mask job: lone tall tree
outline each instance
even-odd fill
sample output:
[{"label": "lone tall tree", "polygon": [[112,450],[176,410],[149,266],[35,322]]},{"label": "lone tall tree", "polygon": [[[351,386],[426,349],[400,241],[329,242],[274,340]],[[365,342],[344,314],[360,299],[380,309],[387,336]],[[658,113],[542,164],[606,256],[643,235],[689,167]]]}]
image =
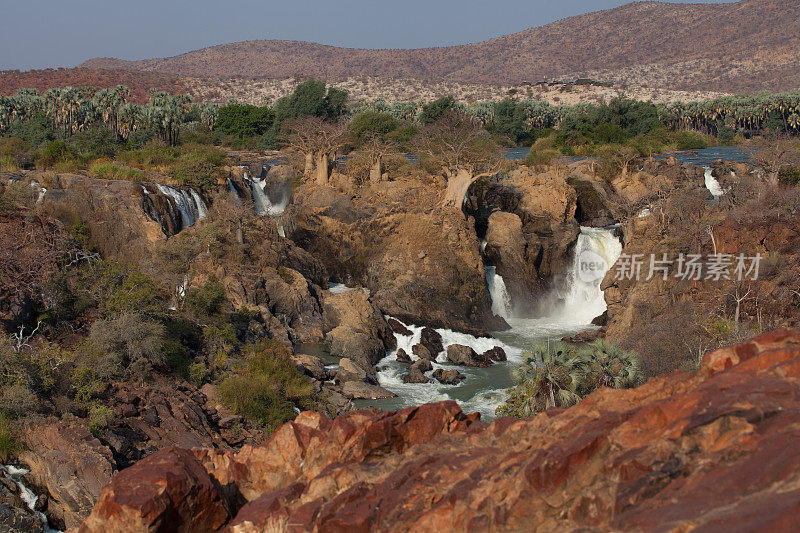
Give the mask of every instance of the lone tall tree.
[{"label": "lone tall tree", "polygon": [[500,171],[503,163],[498,145],[486,137],[480,126],[474,123],[466,115],[452,111],[445,114],[433,123],[422,128],[416,139],[415,144],[419,155],[440,166],[448,183],[443,198],[443,204],[460,208],[465,198],[470,185],[480,178],[490,176]]},{"label": "lone tall tree", "polygon": [[290,131],[289,142],[294,148],[305,156],[305,166],[304,175],[305,179],[313,179],[318,185],[327,185],[330,177],[336,152],[344,143],[344,136],[345,128],[343,124],[327,121],[319,117],[309,117],[297,118],[289,122],[286,127]]}]

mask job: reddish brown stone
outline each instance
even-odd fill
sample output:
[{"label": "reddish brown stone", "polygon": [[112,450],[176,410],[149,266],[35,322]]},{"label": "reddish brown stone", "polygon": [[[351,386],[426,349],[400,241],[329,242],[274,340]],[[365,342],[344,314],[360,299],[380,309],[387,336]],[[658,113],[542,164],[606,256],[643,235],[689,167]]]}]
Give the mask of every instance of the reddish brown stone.
[{"label": "reddish brown stone", "polygon": [[[227,525],[231,533],[277,530],[296,531],[407,531],[632,530],[643,531],[704,530],[789,531],[800,519],[800,378],[800,331],[781,330],[708,355],[703,368],[695,374],[678,372],[650,380],[635,390],[600,389],[571,409],[552,409],[529,420],[500,419],[489,425],[463,413],[454,402],[436,403],[389,413],[363,409],[331,420],[317,413],[303,413],[280,428],[267,443],[235,453],[198,449],[193,454],[224,487],[229,501],[240,494],[249,501]],[[106,519],[120,531],[140,530],[170,510],[175,529],[190,530],[200,513],[211,513],[215,525],[228,519],[219,491],[200,490],[209,497],[187,498],[182,488],[204,478],[196,463],[173,450],[158,462],[149,457],[115,477],[83,528]]]}]

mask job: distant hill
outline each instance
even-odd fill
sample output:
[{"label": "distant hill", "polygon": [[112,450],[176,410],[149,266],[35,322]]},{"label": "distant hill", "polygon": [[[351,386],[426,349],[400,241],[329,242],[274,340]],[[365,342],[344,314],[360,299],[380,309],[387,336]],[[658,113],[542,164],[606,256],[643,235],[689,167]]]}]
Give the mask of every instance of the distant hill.
[{"label": "distant hill", "polygon": [[70,86],[79,87],[92,87],[97,89],[108,88],[118,85],[127,85],[131,91],[131,100],[140,103],[146,102],[149,98],[147,91],[151,88],[156,88],[174,93],[184,92],[185,84],[181,83],[177,76],[168,74],[147,72],[132,72],[128,70],[109,70],[105,69],[93,70],[77,68],[67,69],[62,68],[25,71],[13,70],[0,71],[0,94],[12,94],[22,88],[32,88],[43,92],[50,88]]},{"label": "distant hill", "polygon": [[168,58],[130,61],[107,58],[88,59],[81,67],[89,69],[124,69],[202,78],[217,77],[289,78],[296,75],[336,81],[355,76],[394,77],[474,83],[513,84],[559,78],[589,77],[621,84],[691,90],[714,90],[732,92],[797,89],[800,85],[800,0],[745,0],[731,4],[677,4],[653,2],[637,2],[614,9],[585,14],[480,43],[459,46],[404,50],[379,50],[349,49],[295,41],[251,41],[211,47]]}]

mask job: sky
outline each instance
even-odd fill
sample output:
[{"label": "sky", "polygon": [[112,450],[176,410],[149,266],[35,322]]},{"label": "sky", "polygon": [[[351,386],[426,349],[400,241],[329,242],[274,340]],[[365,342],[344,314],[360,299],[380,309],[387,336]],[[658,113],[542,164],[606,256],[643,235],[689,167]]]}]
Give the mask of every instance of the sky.
[{"label": "sky", "polygon": [[[74,66],[91,57],[115,57],[123,59],[141,59],[171,56],[212,45],[259,39],[288,39],[359,48],[412,48],[461,44],[481,41],[583,13],[616,7],[628,2],[612,0],[281,0],[0,0],[0,69],[27,69]],[[720,3],[713,0],[693,0],[705,3]]]}]

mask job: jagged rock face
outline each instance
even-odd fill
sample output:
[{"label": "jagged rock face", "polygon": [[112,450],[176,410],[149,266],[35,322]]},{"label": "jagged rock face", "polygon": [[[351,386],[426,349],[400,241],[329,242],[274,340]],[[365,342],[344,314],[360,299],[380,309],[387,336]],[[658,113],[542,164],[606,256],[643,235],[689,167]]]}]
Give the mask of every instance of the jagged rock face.
[{"label": "jagged rock face", "polygon": [[573,174],[567,179],[567,183],[575,189],[577,196],[575,217],[582,226],[603,227],[611,225],[622,218],[624,211],[620,199],[616,195],[612,188],[600,180],[587,175]]},{"label": "jagged rock face", "polygon": [[571,250],[580,231],[578,222],[575,218],[577,202],[576,192],[565,180],[560,169],[550,169],[542,173],[527,167],[518,167],[508,174],[476,182],[470,190],[465,209],[475,220],[477,234],[487,240],[484,256],[487,264],[496,266],[497,273],[503,277],[510,294],[515,311],[527,314],[536,311],[536,302],[553,278],[562,275],[570,261]]},{"label": "jagged rock face", "polygon": [[[650,530],[725,529],[734,524],[742,530],[789,530],[800,518],[797,504],[800,463],[796,450],[800,440],[800,331],[778,330],[737,346],[708,354],[697,374],[677,373],[654,379],[632,391],[601,389],[571,409],[552,409],[529,420],[501,419],[489,424],[463,414],[454,402],[442,402],[385,414],[365,409],[331,420],[310,411],[281,427],[267,443],[234,453],[205,450],[183,453],[163,451],[116,475],[85,523],[83,531],[93,531],[105,520],[119,531],[153,530],[161,523],[153,508],[170,509],[174,529],[190,529],[198,516],[214,516],[213,527],[222,528],[221,519],[228,518],[228,532],[295,530],[395,531]],[[200,498],[185,498],[183,489],[189,480],[200,480]]]},{"label": "jagged rock face", "polygon": [[[769,315],[768,323],[784,327],[796,327],[800,322],[797,289],[800,279],[800,271],[797,267],[800,247],[800,230],[795,213],[784,207],[773,209],[766,205],[744,205],[735,210],[711,212],[715,218],[710,228],[714,238],[695,221],[689,229],[700,233],[700,238],[689,236],[685,228],[671,227],[656,211],[651,216],[630,218],[623,227],[623,252],[628,255],[641,254],[645,262],[640,276],[618,280],[619,264],[612,267],[606,275],[601,285],[607,305],[607,337],[640,354],[640,362],[648,375],[655,375],[676,369],[679,365],[666,362],[667,356],[651,362],[644,360],[642,345],[649,343],[652,336],[673,340],[688,338],[687,331],[713,316],[720,316],[733,322],[735,310],[735,262],[730,269],[731,281],[687,280],[675,276],[677,268],[674,264],[666,281],[659,273],[647,280],[650,253],[659,258],[666,252],[671,260],[679,253],[700,253],[707,257],[716,251],[720,254],[731,254],[735,259],[741,252],[749,257],[762,254],[758,280],[745,279],[740,286],[740,295],[749,292],[748,298],[742,302],[741,319],[743,326],[746,318],[755,322],[760,314]],[[706,205],[711,196],[705,188],[693,188],[690,192],[699,204]],[[700,317],[688,316],[684,309],[696,310]],[[692,209],[679,205],[675,208],[688,212]],[[673,323],[677,313],[679,319],[687,322]]]},{"label": "jagged rock face", "polygon": [[206,447],[228,450],[252,439],[252,434],[240,428],[225,428],[226,411],[212,398],[183,386],[152,386],[145,388],[124,383],[112,386],[109,392],[117,401],[112,424],[92,435],[87,428],[85,420],[76,419],[72,422],[51,418],[38,423],[26,424],[22,439],[27,449],[19,457],[30,469],[30,476],[36,485],[47,488],[51,497],[48,510],[50,516],[67,527],[77,526],[87,516],[103,488],[114,473],[131,465],[154,451],[174,446],[183,448]]},{"label": "jagged rock face", "polygon": [[[75,175],[62,174],[57,176],[58,188],[49,189],[39,205],[43,213],[53,216],[69,226],[78,221],[86,222],[93,240],[105,258],[136,262],[150,256],[155,244],[164,240],[165,236],[179,227],[180,220],[169,199],[159,193],[149,204],[145,203],[141,185],[135,182],[101,180]],[[151,217],[159,212],[160,222]]]},{"label": "jagged rock face", "polygon": [[379,309],[370,299],[368,294],[362,290],[350,290],[339,294],[325,293],[321,296],[324,315],[325,340],[331,355],[356,361],[363,369],[370,369],[382,359],[390,349],[394,348],[396,341],[391,329]]},{"label": "jagged rock face", "polygon": [[[491,303],[475,232],[460,211],[441,207],[440,192],[429,184],[410,180],[381,183],[381,187],[348,190],[307,184],[295,189],[293,199],[284,216],[286,235],[320,259],[334,278],[349,285],[360,284],[370,289],[374,300],[382,312],[408,322],[477,333],[504,326],[491,312]],[[335,173],[332,182],[340,181]]]}]

